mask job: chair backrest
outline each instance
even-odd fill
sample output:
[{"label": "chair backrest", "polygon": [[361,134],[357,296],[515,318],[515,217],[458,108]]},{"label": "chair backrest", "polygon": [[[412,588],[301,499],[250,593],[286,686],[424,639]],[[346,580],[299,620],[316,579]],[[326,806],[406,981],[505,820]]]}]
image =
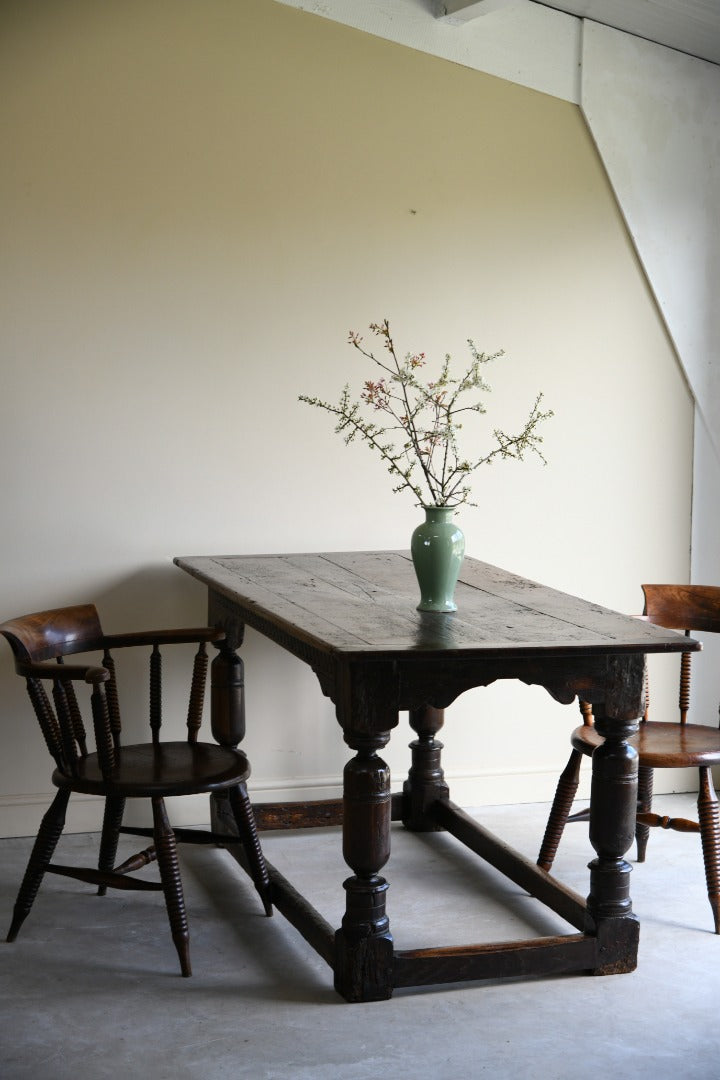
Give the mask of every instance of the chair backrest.
[{"label": "chair backrest", "polygon": [[720,586],[686,585],[668,585],[646,584],[642,586],[645,599],[645,608],[644,613],[650,621],[666,628],[687,631],[707,631],[720,634]]},{"label": "chair backrest", "polygon": [[8,639],[17,662],[38,662],[80,652],[101,649],[103,635],[96,609],[93,604],[88,604],[39,612],[11,620],[0,625],[0,632]]},{"label": "chair backrest", "polygon": [[[0,625],[0,631],[7,639],[13,651],[17,673],[26,679],[27,690],[49,751],[61,771],[70,775],[76,774],[78,760],[88,755],[87,738],[82,716],[69,671],[63,664],[64,656],[102,648],[103,635],[96,609],[92,604],[39,612],[13,619]],[[54,710],[45,688],[40,666],[56,660],[58,678],[51,679]],[[98,754],[102,744],[107,744],[107,753],[103,753],[103,759],[112,767],[112,733],[110,737],[98,739]],[[95,706],[107,712],[104,696]]]},{"label": "chair backrest", "polygon": [[[74,685],[78,681],[91,684],[92,721],[97,752],[103,776],[111,775],[121,743],[121,721],[114,661],[110,649],[142,645],[150,647],[149,676],[150,725],[153,743],[158,744],[162,718],[162,661],[159,644],[197,643],[199,647],[194,660],[187,719],[188,741],[194,744],[201,723],[207,666],[206,642],[223,636],[221,632],[208,629],[152,632],[109,636],[104,635],[95,606],[88,604],[39,612],[0,623],[0,633],[6,637],[14,653],[16,672],[26,680],[27,690],[49,751],[59,769],[67,775],[77,775],[79,761],[88,755],[86,732]],[[70,654],[102,651],[102,665],[65,665],[64,658]],[[45,689],[46,683],[52,683],[52,705]]]},{"label": "chair backrest", "polygon": [[[688,635],[692,632],[705,632],[720,633],[720,586],[643,584],[642,588],[645,598],[644,614],[649,621],[669,629],[683,631]],[[686,723],[690,704],[691,661],[692,653],[682,653],[679,698],[680,723]]]}]

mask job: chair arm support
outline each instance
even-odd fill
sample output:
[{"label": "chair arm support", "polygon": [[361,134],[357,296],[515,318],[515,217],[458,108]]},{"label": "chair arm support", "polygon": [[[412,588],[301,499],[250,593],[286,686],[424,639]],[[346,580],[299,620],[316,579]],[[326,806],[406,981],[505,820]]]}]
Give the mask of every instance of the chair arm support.
[{"label": "chair arm support", "polygon": [[17,673],[27,678],[46,679],[56,681],[77,681],[81,680],[94,685],[106,682],[110,679],[110,672],[104,667],[95,665],[91,666],[75,664],[71,665],[43,662],[29,663],[17,662],[16,667]]},{"label": "chair arm support", "polygon": [[140,631],[114,635],[105,635],[102,640],[102,645],[109,649],[141,646],[158,645],[188,644],[221,641],[225,636],[224,631],[217,628],[205,627],[197,628],[166,629],[155,631]]}]

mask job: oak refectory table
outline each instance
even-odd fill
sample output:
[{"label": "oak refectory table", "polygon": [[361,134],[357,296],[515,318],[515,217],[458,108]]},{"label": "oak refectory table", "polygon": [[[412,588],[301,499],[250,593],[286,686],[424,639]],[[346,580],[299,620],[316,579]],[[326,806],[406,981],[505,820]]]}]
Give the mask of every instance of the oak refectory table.
[{"label": "oak refectory table", "polygon": [[[637,795],[637,753],[628,743],[643,712],[645,657],[648,653],[691,651],[701,647],[692,639],[562,593],[481,562],[466,557],[456,592],[456,614],[417,612],[418,590],[408,552],[389,551],[315,554],[176,558],[176,564],[208,587],[210,623],[226,631],[212,664],[211,719],[214,738],[223,745],[236,746],[245,734],[243,664],[237,653],[247,624],[311,666],[325,695],[333,701],[346,743],[355,753],[344,768],[343,799],[309,803],[260,804],[255,807],[259,829],[342,824],[343,856],[352,873],[344,883],[347,905],[340,929],[333,928],[275,867],[269,866],[273,903],[332,967],[336,989],[348,1002],[388,999],[395,988],[500,977],[588,971],[596,974],[627,973],[636,967],[639,925],[630,903],[629,865],[623,857],[633,841]],[[590,889],[587,901],[494,836],[450,800],[436,737],[444,721],[443,710],[463,692],[501,679],[514,679],[544,687],[557,702],[571,703],[576,697],[592,703],[597,727],[606,740],[593,756],[589,838],[597,855],[590,865]],[[386,909],[387,880],[379,874],[390,855],[390,825],[395,819],[414,831],[445,830],[566,920],[576,933],[529,940],[395,951]],[[404,709],[417,736],[403,792],[391,795],[389,768],[379,755]],[[231,834],[235,826],[221,796],[212,796],[213,828]]]}]

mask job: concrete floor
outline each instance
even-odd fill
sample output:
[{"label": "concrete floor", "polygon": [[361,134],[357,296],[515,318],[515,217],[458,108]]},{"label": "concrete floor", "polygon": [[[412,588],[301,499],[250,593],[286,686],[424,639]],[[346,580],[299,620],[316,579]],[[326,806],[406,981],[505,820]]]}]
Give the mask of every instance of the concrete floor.
[{"label": "concrete floor", "polygon": [[[49,875],[16,943],[0,945],[0,1075],[3,1079],[102,1080],[132,1076],[162,1080],[356,1080],[496,1077],[505,1080],[592,1080],[597,1077],[714,1080],[720,1076],[720,938],[712,934],[698,837],[653,831],[648,862],[632,873],[633,904],[642,924],[639,968],[634,974],[601,978],[581,975],[400,991],[388,1002],[349,1006],[334,994],[330,970],[281,916],[265,920],[248,880],[226,853],[212,848],[182,848],[183,874],[190,919],[194,976],[180,978],[160,895],[112,893],[101,899],[83,884]],[[570,932],[570,928],[445,835],[410,836],[394,825],[392,859],[387,868],[390,916],[397,948]],[[336,925],[342,913],[342,863],[337,830],[263,836],[268,857]],[[486,825],[524,853],[534,858],[544,826],[547,805],[490,807],[475,813]],[[583,895],[587,892],[587,863],[592,856],[585,824],[568,826],[554,872]],[[0,925],[6,927],[31,840],[0,840]],[[80,834],[62,839],[57,861],[94,861],[98,837]],[[657,797],[661,812],[687,816],[693,812],[692,795]],[[135,849],[133,838],[122,838],[122,855]]]}]

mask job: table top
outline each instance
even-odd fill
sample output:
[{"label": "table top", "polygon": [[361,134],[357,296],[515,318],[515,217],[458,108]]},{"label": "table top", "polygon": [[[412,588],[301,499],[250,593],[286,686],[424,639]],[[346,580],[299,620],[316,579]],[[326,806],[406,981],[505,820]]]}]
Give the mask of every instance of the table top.
[{"label": "table top", "polygon": [[332,553],[177,557],[174,563],[229,601],[241,621],[283,644],[288,638],[310,647],[313,652],[347,660],[391,660],[401,658],[478,658],[567,657],[571,656],[694,651],[702,646],[695,640],[542,585],[466,556],[455,595],[458,611],[451,614],[416,611],[419,592],[409,551],[368,551]]}]

